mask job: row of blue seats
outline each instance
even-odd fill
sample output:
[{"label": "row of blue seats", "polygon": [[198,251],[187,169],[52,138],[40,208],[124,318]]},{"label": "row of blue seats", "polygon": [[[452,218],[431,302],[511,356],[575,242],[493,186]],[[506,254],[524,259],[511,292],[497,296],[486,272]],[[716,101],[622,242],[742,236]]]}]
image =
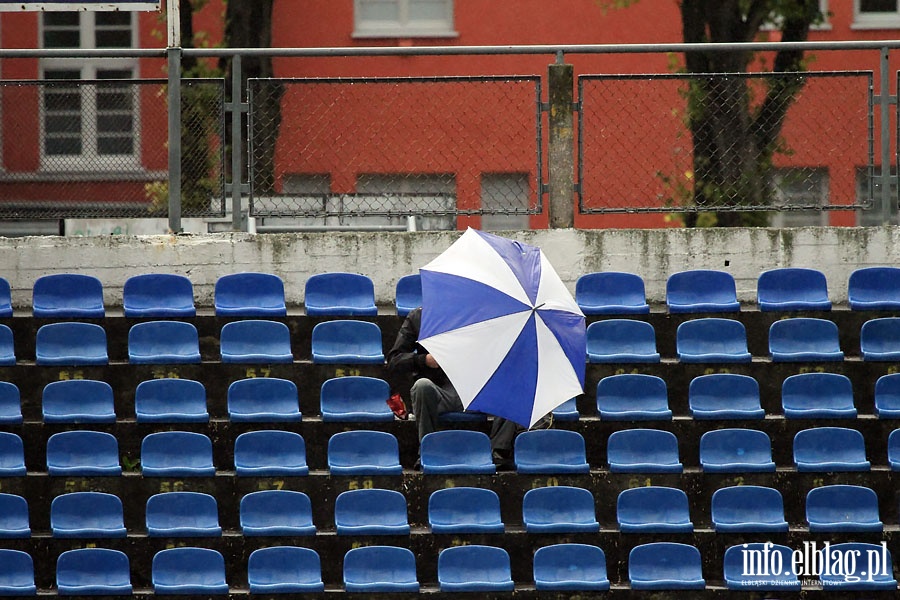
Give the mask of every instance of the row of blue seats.
[{"label": "row of blue seats", "polygon": [[[825,569],[793,560],[795,550],[769,542],[729,546],[722,561],[726,588],[736,590],[799,592],[802,588],[800,576],[812,571],[823,588],[837,590],[897,590],[891,556],[885,544],[846,542],[817,550],[820,565],[828,560],[825,551],[839,557],[848,569]],[[706,588],[700,551],[693,545],[671,542],[651,542],[633,547],[628,556],[628,584],[632,590],[701,590]],[[216,550],[196,547],[161,549],[152,559],[151,581],[155,594],[220,595],[229,593],[224,556]],[[513,592],[516,586],[512,578],[510,556],[504,548],[484,545],[465,545],[441,549],[437,563],[437,580],[441,592]],[[534,589],[547,591],[610,590],[604,551],[595,545],[563,543],[538,548],[533,559]],[[120,551],[100,547],[65,551],[56,562],[57,587],[61,595],[132,595],[129,557]],[[420,592],[415,556],[410,549],[394,546],[363,546],[349,550],[343,557],[343,585],[346,592]],[[324,592],[319,555],[312,549],[290,546],[278,546],[255,550],[247,560],[249,592],[253,594]],[[32,556],[17,550],[0,550],[0,592],[9,595],[36,595]],[[768,562],[748,571],[747,564],[777,556],[773,563],[784,567],[772,573]]]}]

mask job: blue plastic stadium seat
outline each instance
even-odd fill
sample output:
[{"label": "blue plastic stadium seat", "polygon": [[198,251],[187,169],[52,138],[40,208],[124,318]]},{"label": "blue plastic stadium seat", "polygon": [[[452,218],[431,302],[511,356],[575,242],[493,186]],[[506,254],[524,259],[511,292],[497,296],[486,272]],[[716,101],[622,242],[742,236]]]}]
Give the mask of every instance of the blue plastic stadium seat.
[{"label": "blue plastic stadium seat", "polygon": [[660,356],[656,348],[656,339],[654,327],[648,322],[629,319],[610,319],[591,323],[587,328],[587,346],[588,363],[619,363],[623,362],[638,363],[656,363],[660,362]]},{"label": "blue plastic stadium seat", "polygon": [[704,472],[734,473],[755,472],[775,472],[776,466],[772,459],[771,438],[763,431],[740,428],[728,428],[708,431],[700,437],[700,463]]},{"label": "blue plastic stadium seat", "polygon": [[497,471],[492,459],[490,438],[484,432],[472,430],[451,429],[427,433],[421,441],[420,450],[422,471],[426,474],[492,474]]},{"label": "blue plastic stadium seat", "polygon": [[406,497],[398,491],[385,489],[355,489],[342,492],[337,497],[334,504],[334,516],[337,535],[407,535],[411,532],[408,520]]},{"label": "blue plastic stadium seat", "polygon": [[823,319],[798,317],[779,320],[772,323],[769,330],[769,348],[772,361],[777,362],[828,361],[835,362],[844,360],[844,355],[840,348],[838,327],[834,322]]},{"label": "blue plastic stadium seat", "polygon": [[511,577],[510,559],[506,550],[498,547],[472,544],[445,548],[439,553],[437,570],[440,592],[510,592],[514,590],[514,583]]},{"label": "blue plastic stadium seat", "polygon": [[535,582],[535,589],[539,591],[607,591],[611,587],[608,579],[605,553],[598,547],[593,545],[572,543],[561,543],[542,547],[535,552],[533,563],[533,574]]},{"label": "blue plastic stadium seat", "polygon": [[344,555],[343,572],[343,581],[346,592],[380,593],[411,592],[415,593],[419,591],[419,584],[417,578],[415,556],[410,549],[391,546],[365,546],[351,549]]},{"label": "blue plastic stadium seat", "polygon": [[270,377],[255,377],[235,381],[230,384],[227,391],[227,405],[230,421],[235,422],[299,422],[303,419],[299,407],[299,398],[296,384],[286,379]]},{"label": "blue plastic stadium seat", "polygon": [[109,493],[86,491],[69,493],[57,496],[51,501],[50,516],[50,526],[53,537],[62,538],[125,538],[127,533],[124,522],[123,504],[119,497]]},{"label": "blue plastic stadium seat", "polygon": [[867,267],[857,269],[851,272],[848,282],[848,297],[849,305],[852,310],[900,310],[900,267]]},{"label": "blue plastic stadium seat", "polygon": [[763,419],[766,413],[761,406],[759,384],[754,378],[747,375],[731,373],[716,373],[696,377],[691,380],[688,393],[689,405],[692,417],[697,420],[736,419]]},{"label": "blue plastic stadium seat", "polygon": [[809,372],[789,376],[782,382],[782,402],[785,418],[856,418],[857,412],[854,403],[852,382],[845,374]]},{"label": "blue plastic stadium seat", "polygon": [[220,337],[220,344],[221,362],[228,363],[260,364],[281,363],[293,363],[293,357],[291,347],[290,333],[287,325],[281,322],[257,319],[229,322],[222,327]]},{"label": "blue plastic stadium seat", "polygon": [[395,305],[398,316],[405,317],[414,309],[422,305],[422,299],[421,276],[417,274],[404,275],[397,281],[395,289]]},{"label": "blue plastic stadium seat", "polygon": [[145,521],[148,537],[217,537],[222,535],[222,530],[219,524],[217,500],[212,495],[198,492],[176,491],[155,494],[149,497],[146,503]]},{"label": "blue plastic stadium seat", "polygon": [[817,427],[800,431],[794,436],[793,447],[794,460],[798,471],[813,472],[848,471],[870,471],[870,464],[866,457],[865,443],[862,434],[858,430],[836,427]]},{"label": "blue plastic stadium seat", "polygon": [[871,488],[862,486],[861,485],[827,485],[811,489],[806,495],[806,516],[810,532],[883,532],[883,524],[879,515],[878,496]]},{"label": "blue plastic stadium seat", "polygon": [[282,316],[287,314],[283,281],[279,276],[267,273],[246,272],[223,275],[216,280],[214,294],[215,316],[240,317],[248,317],[252,318]]},{"label": "blue plastic stadium seat", "polygon": [[239,510],[240,524],[244,536],[298,536],[315,535],[316,528],[312,520],[312,512],[310,498],[303,492],[279,489],[272,489],[253,492],[245,495],[241,498]]},{"label": "blue plastic stadium seat", "polygon": [[[754,542],[731,546],[725,550],[723,565],[723,572],[727,589],[735,591],[767,592],[772,591],[797,592],[801,591],[801,583],[796,573],[793,572],[793,550],[787,546],[765,542]],[[769,567],[773,563],[782,565],[782,571],[776,573]],[[754,565],[752,574],[746,572],[750,564]],[[774,558],[778,554],[778,559]]]},{"label": "blue plastic stadium seat", "polygon": [[194,317],[196,313],[193,294],[193,285],[186,276],[166,273],[146,273],[132,276],[125,280],[123,291],[123,302],[124,316],[128,318],[151,318]]},{"label": "blue plastic stadium seat", "polygon": [[428,518],[432,533],[437,534],[504,533],[504,524],[502,520],[499,496],[493,490],[473,487],[453,487],[433,491],[429,497],[428,508]]},{"label": "blue plastic stadium seat", "polygon": [[276,546],[256,549],[251,553],[248,560],[248,581],[250,594],[287,594],[325,591],[321,573],[321,561],[318,553],[314,549],[291,546]]},{"label": "blue plastic stadium seat", "polygon": [[179,321],[148,321],[135,324],[130,328],[128,336],[128,350],[129,362],[133,364],[193,364],[202,362],[199,347],[199,337],[196,327],[191,323]]},{"label": "blue plastic stadium seat", "polygon": [[680,462],[677,439],[673,433],[661,430],[636,428],[614,431],[607,440],[607,458],[611,472],[650,473],[679,473],[683,471],[682,463]]},{"label": "blue plastic stadium seat", "polygon": [[570,486],[551,486],[530,489],[524,495],[522,505],[523,522],[528,533],[560,533],[597,532],[600,528],[596,515],[594,495],[587,489]]},{"label": "blue plastic stadium seat", "polygon": [[724,533],[733,532],[747,533],[762,532],[787,532],[789,526],[785,519],[783,497],[777,489],[752,485],[740,485],[718,489],[714,492],[711,502],[711,517],[715,531]]},{"label": "blue plastic stadium seat", "polygon": [[315,274],[308,278],[305,285],[305,297],[304,302],[308,316],[373,316],[377,314],[377,308],[375,304],[374,285],[369,277],[361,274],[341,272]]},{"label": "blue plastic stadium seat", "polygon": [[449,411],[438,414],[438,421],[443,424],[487,422],[488,418],[488,414],[477,411]]},{"label": "blue plastic stadium seat", "polygon": [[57,592],[62,596],[125,595],[132,595],[129,558],[125,553],[118,550],[101,548],[80,548],[66,551],[59,555],[56,570]]},{"label": "blue plastic stadium seat", "polygon": [[143,438],[141,446],[141,467],[143,476],[160,477],[193,477],[212,476],[216,473],[213,461],[212,444],[210,438],[203,434],[183,431],[167,431],[148,434]]},{"label": "blue plastic stadium seat", "polygon": [[816,269],[802,268],[777,268],[760,273],[757,283],[757,297],[759,309],[763,311],[778,311],[831,310],[832,305],[828,296],[827,281],[824,273]]},{"label": "blue plastic stadium seat", "polygon": [[21,409],[21,398],[19,389],[16,384],[8,382],[0,381],[0,424],[5,425],[12,425],[21,424],[23,420]]},{"label": "blue plastic stadium seat", "polygon": [[24,497],[18,495],[5,493],[0,493],[0,539],[31,538],[31,533],[28,503]]},{"label": "blue plastic stadium seat", "polygon": [[42,414],[45,423],[114,423],[116,419],[112,386],[104,381],[85,379],[71,379],[50,382],[42,390]]},{"label": "blue plastic stadium seat", "polygon": [[617,497],[617,518],[620,530],[624,533],[689,533],[693,531],[693,524],[690,518],[689,503],[686,493],[680,489],[660,486],[647,486],[623,490]]},{"label": "blue plastic stadium seat", "polygon": [[561,429],[528,430],[516,436],[514,443],[514,459],[517,471],[521,473],[538,474],[587,473],[591,470],[586,458],[585,440],[579,432]]},{"label": "blue plastic stadium seat", "polygon": [[890,361],[895,362],[900,361],[900,317],[886,317],[866,321],[862,326],[860,332],[860,346],[862,359],[866,361]]},{"label": "blue plastic stadium seat", "polygon": [[876,380],[874,394],[874,399],[875,413],[879,418],[888,419],[900,419],[900,373],[891,373],[880,377]]},{"label": "blue plastic stadium seat", "polygon": [[209,421],[206,390],[201,382],[189,379],[173,378],[144,380],[137,385],[134,396],[136,419],[138,423],[172,423],[187,422],[204,423]]},{"label": "blue plastic stadium seat", "polygon": [[60,273],[42,276],[35,281],[33,287],[33,316],[41,318],[103,318],[105,314],[102,282],[97,278],[89,275],[81,274]]},{"label": "blue plastic stadium seat", "polygon": [[691,545],[669,542],[652,542],[636,546],[629,552],[628,573],[632,590],[654,590],[705,589],[705,581],[702,575],[701,557],[697,548]]},{"label": "blue plastic stadium seat", "polygon": [[877,544],[857,542],[844,542],[830,545],[831,555],[844,557],[853,556],[857,557],[855,561],[846,560],[842,561],[856,567],[852,571],[837,573],[832,570],[823,569],[819,576],[820,583],[824,590],[833,592],[850,591],[896,591],[898,584],[893,575],[893,564],[890,550],[883,544]]},{"label": "blue plastic stadium seat", "polygon": [[30,555],[23,551],[11,549],[0,549],[0,596],[31,596],[36,595],[37,591],[34,578],[34,568],[33,561]]},{"label": "blue plastic stadium seat", "polygon": [[311,350],[313,362],[323,364],[383,364],[384,360],[382,336],[380,328],[376,323],[356,320],[336,320],[322,322],[315,325],[312,332]]},{"label": "blue plastic stadium seat", "polygon": [[327,458],[329,469],[332,475],[398,475],[403,472],[399,460],[399,445],[395,436],[387,432],[363,430],[352,430],[334,434],[329,438]]},{"label": "blue plastic stadium seat", "polygon": [[580,418],[580,414],[577,408],[576,398],[571,398],[553,409],[552,414],[554,421],[578,421]]},{"label": "blue plastic stadium seat", "polygon": [[117,476],[122,474],[117,439],[111,434],[105,432],[81,430],[61,432],[51,435],[47,442],[46,455],[48,474],[52,476]]},{"label": "blue plastic stadium seat", "polygon": [[8,432],[0,432],[0,477],[5,477],[22,476],[26,474],[26,467],[24,461],[24,445],[22,440],[17,434]]},{"label": "blue plastic stadium seat", "polygon": [[668,405],[668,392],[666,382],[658,376],[643,374],[619,374],[605,377],[598,382],[596,392],[597,409],[602,420],[618,421],[672,420],[672,412]]},{"label": "blue plastic stadium seat", "polygon": [[7,318],[13,316],[13,310],[11,302],[11,292],[10,285],[7,279],[0,277],[0,318]]},{"label": "blue plastic stadium seat", "polygon": [[736,312],[740,310],[740,305],[736,296],[736,287],[734,277],[729,273],[721,271],[697,269],[673,273],[668,277],[666,287],[666,302],[669,313],[709,313]]},{"label": "blue plastic stadium seat", "polygon": [[646,301],[644,281],[641,277],[633,273],[615,272],[595,272],[580,276],[576,282],[575,295],[576,303],[585,315],[640,314],[646,314],[650,312],[650,307]]},{"label": "blue plastic stadium seat", "polygon": [[235,475],[256,477],[273,476],[306,476],[309,472],[307,463],[305,442],[301,435],[293,432],[274,430],[259,430],[240,434],[235,440],[234,447]]},{"label": "blue plastic stadium seat", "polygon": [[14,366],[16,363],[16,357],[12,330],[6,325],[0,324],[0,366]]},{"label": "blue plastic stadium seat", "polygon": [[213,549],[193,547],[179,547],[161,550],[153,556],[151,568],[151,579],[155,595],[223,595],[229,592],[225,576],[225,563],[222,554]]},{"label": "blue plastic stadium seat", "polygon": [[715,318],[691,319],[680,324],[676,331],[676,349],[679,360],[685,363],[749,363],[753,358],[748,350],[745,326],[739,321],[733,319]]},{"label": "blue plastic stadium seat", "polygon": [[888,438],[887,451],[888,464],[891,470],[896,471],[900,471],[900,429],[896,429],[890,433]]},{"label": "blue plastic stadium seat", "polygon": [[320,406],[323,421],[346,422],[389,422],[394,420],[394,416],[387,402],[391,392],[389,384],[384,379],[362,376],[346,376],[326,380],[322,385],[320,391]]},{"label": "blue plastic stadium seat", "polygon": [[107,365],[108,360],[106,332],[100,325],[81,322],[60,322],[43,325],[37,331],[35,344],[36,364],[43,366],[62,366]]}]

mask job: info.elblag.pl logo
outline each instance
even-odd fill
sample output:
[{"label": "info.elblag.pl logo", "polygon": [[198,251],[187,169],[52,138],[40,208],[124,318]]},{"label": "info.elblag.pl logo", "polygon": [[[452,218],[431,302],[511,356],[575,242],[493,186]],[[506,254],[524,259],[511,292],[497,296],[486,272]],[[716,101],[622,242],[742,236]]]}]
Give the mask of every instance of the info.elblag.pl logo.
[{"label": "info.elblag.pl logo", "polygon": [[892,568],[886,542],[882,541],[879,548],[869,549],[864,552],[858,549],[843,549],[833,548],[829,542],[824,542],[821,547],[815,542],[804,542],[803,547],[792,551],[790,555],[790,564],[786,564],[785,554],[774,549],[774,544],[768,541],[760,547],[752,548],[746,543],[741,547],[743,576],[748,578],[759,577],[818,577],[822,576],[842,578],[847,582],[874,581],[875,576],[888,576]]}]

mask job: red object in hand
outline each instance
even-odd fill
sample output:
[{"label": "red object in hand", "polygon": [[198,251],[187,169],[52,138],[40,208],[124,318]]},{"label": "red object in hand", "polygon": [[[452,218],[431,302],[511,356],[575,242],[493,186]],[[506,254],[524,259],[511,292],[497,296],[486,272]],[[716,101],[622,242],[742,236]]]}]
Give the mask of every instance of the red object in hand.
[{"label": "red object in hand", "polygon": [[408,412],[405,404],[400,394],[398,393],[394,393],[386,400],[387,404],[395,416],[403,420],[408,420]]}]

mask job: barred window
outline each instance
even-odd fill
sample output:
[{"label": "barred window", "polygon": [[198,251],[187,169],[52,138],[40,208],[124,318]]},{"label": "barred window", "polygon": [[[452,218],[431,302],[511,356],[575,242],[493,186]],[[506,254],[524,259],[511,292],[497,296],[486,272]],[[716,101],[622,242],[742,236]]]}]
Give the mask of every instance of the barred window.
[{"label": "barred window", "polygon": [[354,0],[354,37],[450,37],[458,35],[454,32],[453,0]]}]

